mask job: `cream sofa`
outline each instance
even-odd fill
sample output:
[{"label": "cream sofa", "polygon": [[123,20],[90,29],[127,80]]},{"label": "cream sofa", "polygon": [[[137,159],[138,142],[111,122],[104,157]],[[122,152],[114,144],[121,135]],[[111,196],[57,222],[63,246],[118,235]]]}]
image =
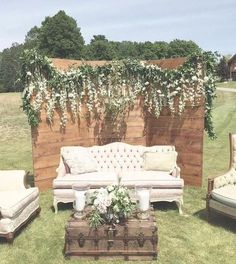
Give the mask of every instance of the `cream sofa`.
[{"label": "cream sofa", "polygon": [[181,207],[183,203],[183,189],[184,183],[180,176],[180,170],[176,163],[177,155],[174,146],[154,146],[150,147],[129,145],[125,143],[116,142],[101,146],[84,147],[78,146],[61,147],[61,156],[56,178],[53,182],[54,207],[56,214],[58,210],[57,206],[59,202],[66,203],[74,201],[74,193],[71,186],[76,183],[89,183],[91,189],[95,189],[120,182],[122,184],[132,189],[136,184],[152,185],[151,202],[166,201],[170,202],[174,201],[177,203],[180,213],[182,213]]},{"label": "cream sofa", "polygon": [[207,211],[208,219],[211,211],[215,211],[226,215],[236,220],[236,134],[229,134],[230,144],[230,164],[229,169],[226,173],[213,178],[208,179],[208,190],[206,202]]},{"label": "cream sofa", "polygon": [[24,170],[0,170],[0,237],[5,237],[9,242],[13,242],[15,232],[23,225],[34,215],[40,211],[39,202],[39,191],[37,187],[30,188],[26,188],[25,180],[26,174]]}]

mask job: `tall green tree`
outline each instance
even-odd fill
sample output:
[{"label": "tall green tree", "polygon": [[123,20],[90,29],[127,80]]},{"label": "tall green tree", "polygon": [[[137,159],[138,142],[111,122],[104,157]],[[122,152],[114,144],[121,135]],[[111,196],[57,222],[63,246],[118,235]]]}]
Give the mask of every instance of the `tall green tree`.
[{"label": "tall green tree", "polygon": [[155,54],[155,59],[159,59],[168,58],[169,54],[168,56],[168,50],[169,44],[167,42],[161,41],[155,41],[153,44],[153,50]]},{"label": "tall green tree", "polygon": [[0,66],[0,92],[12,92],[21,91],[22,89],[22,85],[18,82],[17,81],[20,68],[20,59],[19,59],[24,48],[22,44],[14,43],[13,43],[11,48],[4,49],[1,55]]},{"label": "tall green tree", "polygon": [[140,54],[139,50],[139,46],[138,42],[124,41],[120,42],[115,42],[116,46],[116,55],[118,59],[130,58],[137,59],[139,58]]},{"label": "tall green tree", "polygon": [[68,58],[78,59],[81,58],[82,52],[84,45],[84,40],[80,31],[80,29],[77,25],[76,20],[69,16],[63,11],[59,11],[57,14],[52,17],[46,17],[42,24],[40,28],[34,27],[27,33],[26,38],[26,44],[33,45],[32,43],[36,43],[36,45],[41,52],[49,57]]},{"label": "tall green tree", "polygon": [[111,60],[116,57],[115,50],[114,50],[112,45],[111,42],[108,41],[104,35],[94,35],[92,39],[91,40],[89,45],[87,45],[87,57],[92,60]]},{"label": "tall green tree", "polygon": [[26,34],[25,38],[25,42],[24,44],[25,48],[30,49],[34,48],[39,49],[39,42],[40,28],[36,26],[34,26],[34,27],[30,29],[30,31]]},{"label": "tall green tree", "polygon": [[190,40],[190,41],[175,39],[169,43],[168,52],[168,57],[185,57],[192,53],[197,52],[201,50],[199,46],[194,42]]},{"label": "tall green tree", "polygon": [[219,77],[221,81],[225,81],[229,79],[229,69],[227,60],[225,56],[223,56],[220,60],[218,65],[217,68],[217,74]]}]

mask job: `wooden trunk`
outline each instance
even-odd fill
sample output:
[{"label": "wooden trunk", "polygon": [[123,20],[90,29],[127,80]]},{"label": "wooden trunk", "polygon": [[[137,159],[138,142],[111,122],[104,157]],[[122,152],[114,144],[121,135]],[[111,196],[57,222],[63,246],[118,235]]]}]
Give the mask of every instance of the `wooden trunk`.
[{"label": "wooden trunk", "polygon": [[68,222],[65,228],[65,246],[64,251],[66,259],[73,257],[98,260],[99,259],[112,259],[135,260],[155,260],[157,257],[157,252],[158,238],[156,221],[153,210],[148,220],[141,220],[134,217],[131,218],[123,224],[118,224],[114,226],[108,225],[103,225],[97,229],[91,229],[87,220],[83,220],[72,217]]}]

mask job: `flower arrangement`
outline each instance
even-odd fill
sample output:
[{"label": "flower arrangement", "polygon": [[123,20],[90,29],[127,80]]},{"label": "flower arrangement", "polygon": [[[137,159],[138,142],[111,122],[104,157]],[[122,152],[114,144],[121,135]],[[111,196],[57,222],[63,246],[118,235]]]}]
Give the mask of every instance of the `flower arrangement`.
[{"label": "flower arrangement", "polygon": [[107,224],[117,224],[121,222],[127,218],[131,215],[135,207],[130,198],[128,189],[126,187],[119,185],[112,185],[105,188],[100,188],[99,190],[95,191],[91,198],[92,209],[89,215],[89,223],[92,228],[96,228],[102,224],[106,223]]}]

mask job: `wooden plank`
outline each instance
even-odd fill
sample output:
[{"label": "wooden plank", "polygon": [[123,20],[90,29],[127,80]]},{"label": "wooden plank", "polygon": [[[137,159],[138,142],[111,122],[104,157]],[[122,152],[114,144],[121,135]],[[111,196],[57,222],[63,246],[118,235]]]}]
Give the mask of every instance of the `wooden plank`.
[{"label": "wooden plank", "polygon": [[204,118],[199,118],[201,117],[195,118],[188,118],[184,119],[178,118],[172,118],[161,116],[157,119],[151,119],[147,120],[148,127],[152,132],[152,129],[162,128],[181,129],[189,129],[193,130],[198,129],[202,130],[204,126]]},{"label": "wooden plank", "polygon": [[86,137],[86,139],[90,139],[104,137],[110,137],[111,135],[115,138],[116,134],[120,137],[124,138],[137,137],[143,136],[145,132],[144,126],[138,126],[130,127],[128,123],[128,127],[118,133],[112,127],[108,127],[105,129],[101,131],[97,131],[91,128],[85,128],[87,129],[82,128],[78,129],[75,128],[71,129],[66,129],[63,133],[60,131],[52,131],[48,130],[48,131],[44,130],[44,131],[39,133],[33,132],[33,140],[34,144],[40,143],[51,142],[62,142],[66,140],[73,140],[77,139],[79,141],[83,141]]},{"label": "wooden plank", "polygon": [[202,178],[199,174],[199,177],[193,176],[190,174],[184,174],[183,176],[185,184],[185,185],[189,185],[196,186],[198,187],[202,185]]},{"label": "wooden plank", "polygon": [[39,157],[35,157],[34,160],[34,169],[45,168],[52,166],[57,166],[59,163],[60,157],[60,153],[55,153],[57,154],[49,155],[44,155]]},{"label": "wooden plank", "polygon": [[49,179],[43,179],[42,181],[42,179],[35,181],[35,186],[37,186],[40,190],[41,191],[45,191],[52,187],[53,178]]},{"label": "wooden plank", "polygon": [[45,167],[40,169],[36,169],[34,173],[35,179],[37,181],[55,178],[57,175],[56,170],[59,164],[59,161],[57,166],[47,167]]},{"label": "wooden plank", "polygon": [[190,164],[202,166],[202,159],[203,153],[201,152],[196,153],[192,152],[185,152],[181,150],[179,151],[178,152],[178,161],[184,164],[188,164],[188,165]]}]

